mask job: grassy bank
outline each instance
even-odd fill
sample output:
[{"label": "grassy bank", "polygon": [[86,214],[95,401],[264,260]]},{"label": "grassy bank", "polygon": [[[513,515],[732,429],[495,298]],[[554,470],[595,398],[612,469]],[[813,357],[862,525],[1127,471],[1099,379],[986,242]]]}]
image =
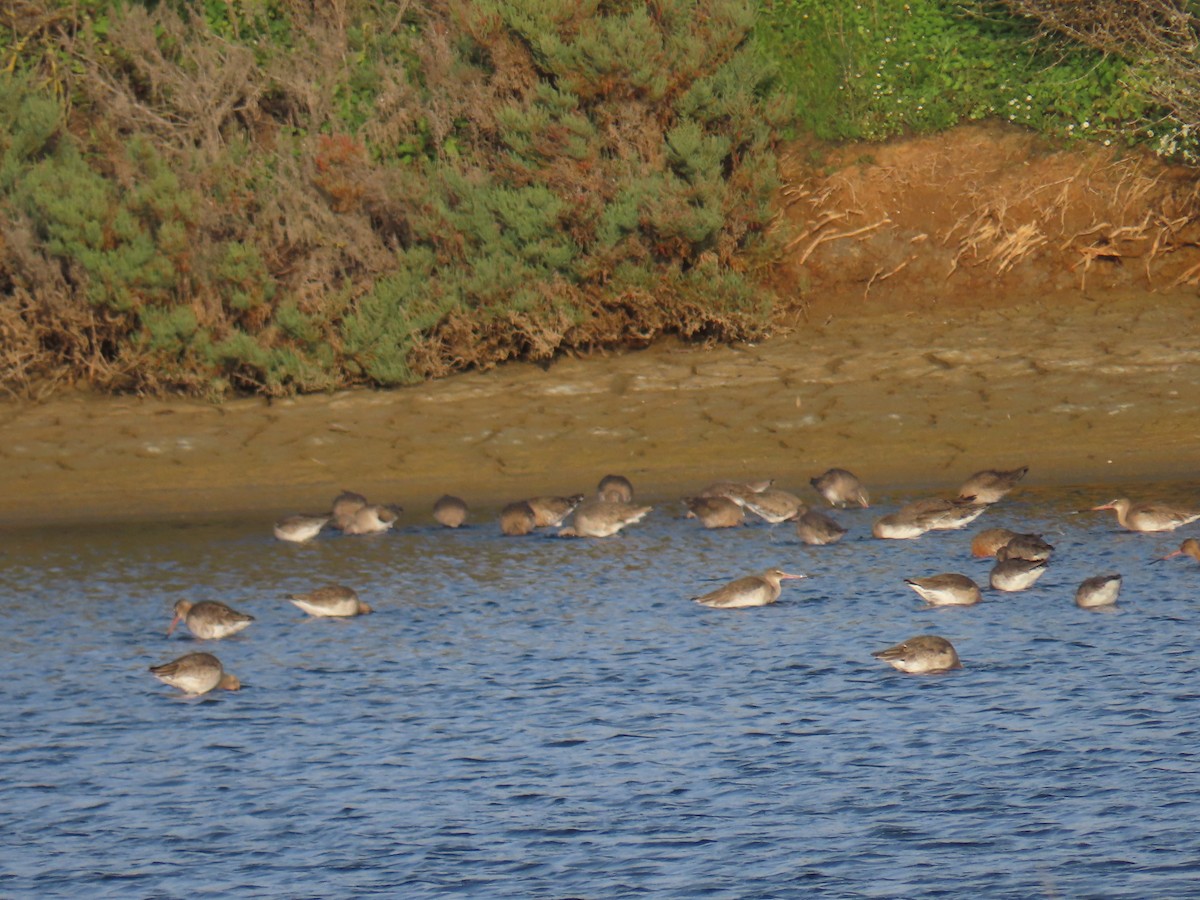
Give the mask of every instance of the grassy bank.
[{"label": "grassy bank", "polygon": [[767,328],[774,299],[764,279],[778,251],[772,232],[779,146],[799,128],[828,139],[884,137],[995,116],[1057,135],[1160,144],[1170,121],[1149,69],[1133,55],[1085,44],[1008,4],[763,2],[555,3],[302,4],[273,0],[205,4],[78,1],[5,6],[0,105],[0,383],[19,393],[77,381],[105,390],[286,394],[360,384],[401,385],[511,358],[548,359],[565,350],[646,342],[664,333],[717,341],[756,336]]}]

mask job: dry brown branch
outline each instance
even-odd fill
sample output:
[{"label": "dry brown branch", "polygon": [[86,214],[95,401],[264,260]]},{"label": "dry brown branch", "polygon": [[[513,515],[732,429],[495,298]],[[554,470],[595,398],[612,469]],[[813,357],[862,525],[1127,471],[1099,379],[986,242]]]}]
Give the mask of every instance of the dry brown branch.
[{"label": "dry brown branch", "polygon": [[819,215],[817,221],[804,230],[801,234],[791,240],[785,245],[784,250],[789,251],[806,239],[819,232],[828,225],[847,217],[853,213],[847,210],[839,211],[826,210]]},{"label": "dry brown branch", "polygon": [[892,221],[889,217],[884,217],[877,222],[860,228],[845,232],[818,235],[800,256],[796,263],[798,267],[803,265],[817,247],[826,242],[860,236],[878,229]]},{"label": "dry brown branch", "polygon": [[906,267],[917,258],[917,254],[913,254],[890,270],[881,274],[882,270],[876,270],[868,281],[864,291],[864,298],[868,295],[871,288],[877,281],[881,282],[895,275]]},{"label": "dry brown branch", "polygon": [[1004,236],[988,256],[988,261],[996,263],[996,272],[1002,273],[1008,270],[1039,248],[1047,243],[1048,239],[1043,231],[1034,223],[1025,223],[1012,232]]},{"label": "dry brown branch", "polygon": [[1177,287],[1186,285],[1194,287],[1200,285],[1200,263],[1196,263],[1181,274],[1174,280],[1173,286]]}]

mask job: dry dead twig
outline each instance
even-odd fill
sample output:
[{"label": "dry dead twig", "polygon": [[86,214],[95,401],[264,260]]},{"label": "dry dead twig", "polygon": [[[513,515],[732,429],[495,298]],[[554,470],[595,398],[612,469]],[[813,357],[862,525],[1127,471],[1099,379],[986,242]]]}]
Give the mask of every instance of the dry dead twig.
[{"label": "dry dead twig", "polygon": [[796,262],[796,266],[802,266],[817,247],[824,243],[835,240],[857,237],[876,230],[893,221],[888,217],[884,217],[875,223],[845,232],[820,234],[812,242]]},{"label": "dry dead twig", "polygon": [[881,274],[881,270],[877,270],[868,281],[864,291],[864,298],[868,295],[871,288],[876,282],[881,282],[895,275],[906,267],[912,262],[918,258],[918,254],[914,253],[890,270]]}]

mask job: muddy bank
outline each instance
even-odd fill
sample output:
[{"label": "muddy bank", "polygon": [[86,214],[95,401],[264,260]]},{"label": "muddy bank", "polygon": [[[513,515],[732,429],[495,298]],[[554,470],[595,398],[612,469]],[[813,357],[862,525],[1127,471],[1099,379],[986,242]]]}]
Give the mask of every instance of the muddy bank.
[{"label": "muddy bank", "polygon": [[1132,292],[1095,298],[1073,292],[1051,297],[1007,297],[1003,305],[967,307],[934,300],[906,310],[855,298],[826,298],[794,313],[773,338],[758,345],[699,349],[664,343],[645,351],[561,361],[545,369],[524,363],[390,392],[359,391],[278,401],[242,400],[223,404],[69,395],[40,404],[9,403],[0,408],[5,436],[0,473],[0,524],[121,519],[169,520],[321,509],[343,487],[406,506],[406,518],[423,519],[436,496],[452,491],[482,510],[533,493],[590,491],[608,471],[628,475],[647,499],[672,499],[715,478],[774,476],[780,485],[807,492],[807,479],[833,465],[852,468],[876,489],[951,489],[976,468],[1030,465],[1029,485],[1103,482],[1133,487],[1141,481],[1195,479],[1200,437],[1200,307],[1193,293]]}]

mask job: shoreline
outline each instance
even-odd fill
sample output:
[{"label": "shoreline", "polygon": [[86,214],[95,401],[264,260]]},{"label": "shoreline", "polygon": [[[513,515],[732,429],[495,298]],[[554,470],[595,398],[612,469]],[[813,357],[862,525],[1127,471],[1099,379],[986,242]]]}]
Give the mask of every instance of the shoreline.
[{"label": "shoreline", "polygon": [[753,346],[697,348],[667,340],[644,350],[561,360],[546,368],[524,362],[391,391],[359,390],[281,400],[237,399],[218,405],[193,400],[63,395],[44,402],[0,404],[6,438],[0,485],[0,527],[117,521],[187,521],[321,510],[342,488],[405,506],[404,520],[424,517],[438,495],[454,493],[482,511],[534,494],[592,492],[603,474],[626,474],[647,500],[684,495],[718,479],[774,477],[778,486],[808,496],[808,479],[834,465],[854,470],[875,493],[900,490],[952,491],[975,470],[1030,465],[1025,487],[1101,484],[1195,481],[1200,423],[1200,307],[1192,291],[1169,295],[1129,291],[1100,299],[1073,294],[982,308],[929,300],[921,309],[899,310],[880,300],[809,307],[769,340]]}]

